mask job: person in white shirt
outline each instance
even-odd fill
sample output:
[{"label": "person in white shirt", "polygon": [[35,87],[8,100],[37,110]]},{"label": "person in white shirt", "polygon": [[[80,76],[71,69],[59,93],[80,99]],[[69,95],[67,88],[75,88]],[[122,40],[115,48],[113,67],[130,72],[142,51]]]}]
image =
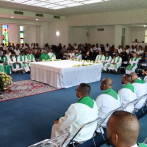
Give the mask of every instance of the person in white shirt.
[{"label": "person in white shirt", "polygon": [[128,56],[130,52],[130,50],[128,46],[127,46],[125,46],[126,52]]},{"label": "person in white shirt", "polygon": [[108,121],[107,126],[107,145],[110,146],[110,145],[114,147],[146,147],[147,145],[140,143],[137,142],[137,140],[139,133],[139,128],[140,130],[138,119],[131,113],[124,111],[115,111],[111,116]]},{"label": "person in white shirt", "polygon": [[99,53],[96,57],[95,62],[103,63],[105,59],[105,57],[100,50]]},{"label": "person in white shirt", "polygon": [[[138,99],[142,97],[143,95],[147,94],[147,85],[144,80],[142,80],[139,78],[138,77],[136,73],[134,72],[133,71],[130,75],[132,76],[132,84],[134,87],[137,98]],[[146,99],[146,97],[145,97],[134,107],[139,109],[143,106],[144,106]]]},{"label": "person in white shirt", "polygon": [[6,50],[6,55],[7,59],[9,59],[11,54],[12,53],[8,51],[10,50]]},{"label": "person in white shirt", "polygon": [[16,48],[14,51],[17,57],[18,56],[20,55],[20,51],[17,45]]},{"label": "person in white shirt", "polygon": [[136,50],[132,44],[130,51],[131,52],[132,51],[136,52]]},{"label": "person in white shirt", "polygon": [[109,51],[109,44],[107,42],[105,49],[106,52]]},{"label": "person in white shirt", "polygon": [[82,59],[82,56],[79,49],[78,52],[75,56],[74,58],[77,59]]},{"label": "person in white shirt", "polygon": [[3,45],[3,49],[4,51],[8,50],[7,44],[5,43],[4,47]]},{"label": "person in white shirt", "polygon": [[48,54],[50,59],[55,60],[56,58],[56,56],[54,52],[53,54],[53,50],[52,48]]},{"label": "person in white shirt", "polygon": [[147,85],[147,68],[145,68],[142,70],[142,74],[144,77],[144,79]]},{"label": "person in white shirt", "polygon": [[111,72],[115,72],[116,73],[118,68],[120,67],[122,63],[122,58],[118,55],[120,54],[116,53],[116,57],[113,58],[110,64],[108,64],[108,70],[110,71],[111,69]]},{"label": "person in white shirt", "polygon": [[142,50],[142,46],[140,46],[138,51],[136,52],[138,56],[138,57],[142,57],[143,56],[144,50]]},{"label": "person in white shirt", "polygon": [[[122,77],[121,82],[123,85],[123,86],[118,92],[118,94],[120,98],[121,106],[125,107],[128,103],[136,99],[136,95],[135,90],[132,84],[130,83],[132,83],[132,79],[131,75],[127,74],[126,74]],[[128,112],[132,113],[134,109],[134,104],[130,104],[132,105],[128,105],[124,111],[128,111]]]},{"label": "person in white shirt", "polygon": [[78,48],[77,44],[75,43],[73,47],[74,47],[75,50],[79,49]]},{"label": "person in white shirt", "polygon": [[136,58],[136,53],[134,52],[132,52],[133,58],[130,59],[129,64],[126,68],[126,74],[131,74],[129,73],[134,72],[137,67],[138,61],[139,61],[137,57]]},{"label": "person in white shirt", "polygon": [[120,45],[119,45],[117,50],[118,50],[119,55],[122,51],[123,51]]},{"label": "person in white shirt", "polygon": [[103,64],[103,72],[106,72],[108,68],[108,64],[111,62],[112,58],[109,54],[109,52],[106,52],[106,54]]},{"label": "person in white shirt", "polygon": [[[91,89],[91,88],[88,84],[82,83],[77,87],[76,92],[76,96],[80,99],[75,103],[70,105],[70,106],[66,112],[65,111],[65,115],[58,120],[54,121],[54,124],[52,128],[51,137],[52,138],[56,137],[64,133],[69,132],[71,133],[68,140],[65,143],[63,147],[67,146],[68,142],[69,144],[69,139],[74,136],[81,127],[86,124],[97,119],[98,117],[98,112],[96,104],[94,100],[93,100],[89,97]],[[74,140],[79,142],[88,140],[89,139],[92,137],[95,130],[97,126],[97,122],[93,122],[95,123],[90,124],[86,127],[82,128],[81,132],[76,136]],[[62,138],[61,139],[62,141]]]},{"label": "person in white shirt", "polygon": [[74,58],[75,56],[75,52],[74,54],[72,49],[69,54],[70,59],[71,58]]},{"label": "person in white shirt", "polygon": [[[102,93],[97,97],[95,101],[96,101],[97,107],[99,113],[99,117],[101,118],[105,118],[108,114],[109,113],[113,110],[114,110],[120,107],[121,105],[119,96],[112,88],[112,80],[108,78],[104,79],[103,79],[101,83],[100,87],[102,91]],[[105,126],[106,128],[106,123],[108,119],[103,123],[104,128]]]}]

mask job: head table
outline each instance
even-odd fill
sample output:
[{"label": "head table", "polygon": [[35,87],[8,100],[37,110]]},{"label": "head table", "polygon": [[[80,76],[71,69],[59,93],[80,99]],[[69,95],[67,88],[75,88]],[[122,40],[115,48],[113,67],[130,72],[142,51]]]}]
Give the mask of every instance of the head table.
[{"label": "head table", "polygon": [[[33,80],[48,84],[53,87],[56,87],[57,89],[62,88],[67,88],[78,85],[81,83],[89,83],[99,81],[101,80],[101,76],[102,64],[100,63],[95,64],[86,66],[77,66],[75,65],[82,65],[82,62],[76,61],[64,60],[62,60],[60,61],[39,62],[31,62],[31,80]],[[74,66],[76,66],[76,67],[72,67]],[[85,63],[86,65],[86,62]]]}]

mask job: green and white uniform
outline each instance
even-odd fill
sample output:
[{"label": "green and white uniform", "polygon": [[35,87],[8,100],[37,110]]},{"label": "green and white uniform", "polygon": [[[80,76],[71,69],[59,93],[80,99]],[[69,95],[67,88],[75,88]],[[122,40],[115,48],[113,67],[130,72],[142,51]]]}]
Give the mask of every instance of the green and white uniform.
[{"label": "green and white uniform", "polygon": [[[9,66],[10,62],[10,58],[5,57],[7,56],[3,57],[4,56],[0,57],[0,60],[4,62],[2,63],[0,63],[0,71],[3,72],[7,74],[11,74],[10,65]],[[4,63],[9,63],[6,65],[4,65]]]},{"label": "green and white uniform", "polygon": [[112,60],[111,56],[109,56],[107,57],[106,55],[103,63],[103,70],[106,71],[107,71],[108,67],[108,65],[111,61]]},{"label": "green and white uniform", "polygon": [[[121,66],[122,62],[122,58],[118,56],[119,57],[114,57],[111,62],[109,65],[108,63],[108,70],[115,70],[117,73],[117,69]],[[117,63],[115,65],[113,63]]]},{"label": "green and white uniform", "polygon": [[[58,123],[53,125],[52,129],[51,138],[57,137],[58,136],[64,133],[69,132],[71,133],[70,138],[71,139],[76,132],[85,124],[92,121],[97,119],[98,117],[98,112],[96,104],[91,98],[87,96],[88,97],[84,97],[78,100],[77,103],[71,104],[67,111],[66,111],[64,116],[60,118]],[[82,129],[82,130],[77,136],[74,140],[79,142],[87,140],[91,138],[92,137],[95,130],[97,126],[97,122],[90,124],[89,125],[89,126]],[[65,147],[69,141],[69,138],[65,144]]]},{"label": "green and white uniform", "polygon": [[53,53],[49,52],[48,54],[50,59],[56,60],[54,59],[56,59],[56,55]]},{"label": "green and white uniform", "polygon": [[82,57],[81,53],[77,54],[76,54],[74,58],[77,59],[82,59]]},{"label": "green and white uniform", "polygon": [[126,68],[126,74],[130,74],[131,72],[135,72],[135,70],[137,67],[138,61],[139,61],[137,57],[133,58],[131,58],[129,62],[130,63]]},{"label": "green and white uniform", "polygon": [[95,61],[96,62],[98,62],[103,63],[105,59],[105,57],[102,53],[101,55],[97,55]]},{"label": "green and white uniform", "polygon": [[50,58],[48,54],[46,54],[42,53],[40,59],[40,61],[45,60],[51,59]]},{"label": "green and white uniform", "polygon": [[30,62],[36,62],[33,54],[27,54],[27,61],[30,67]]}]

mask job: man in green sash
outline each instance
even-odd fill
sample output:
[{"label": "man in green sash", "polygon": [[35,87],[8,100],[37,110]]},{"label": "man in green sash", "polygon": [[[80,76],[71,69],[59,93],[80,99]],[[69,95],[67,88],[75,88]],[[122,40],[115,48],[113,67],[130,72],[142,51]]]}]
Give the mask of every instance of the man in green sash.
[{"label": "man in green sash", "polygon": [[[75,103],[70,105],[70,106],[66,112],[65,111],[65,115],[58,120],[55,121],[53,126],[52,129],[51,138],[57,137],[58,136],[64,133],[68,132],[72,133],[70,135],[70,139],[83,125],[95,120],[98,118],[98,112],[96,104],[89,96],[90,94],[91,88],[88,84],[82,83],[77,87],[76,92],[76,96],[80,99]],[[79,134],[74,140],[79,142],[87,140],[91,138],[92,137],[97,125],[97,122],[94,123],[90,124],[89,125],[89,126],[82,129],[82,130]],[[68,139],[67,142],[66,141],[65,146],[69,141]]]},{"label": "man in green sash", "polygon": [[0,60],[3,62],[3,66],[1,63],[0,68],[1,72],[3,72],[7,74],[11,74],[10,65],[9,66],[10,61],[10,58],[8,58],[4,55],[6,55],[5,52],[4,52],[2,56],[1,58],[0,56]]},{"label": "man in green sash", "polygon": [[122,63],[122,59],[117,52],[116,55],[112,60],[110,64],[108,64],[108,69],[111,73],[112,72],[116,73],[118,68],[120,67]]},{"label": "man in green sash", "polygon": [[99,53],[96,57],[95,62],[103,63],[105,59],[105,57],[100,50]]},{"label": "man in green sash", "polygon": [[77,53],[74,58],[75,59],[82,59],[82,56],[79,49]]},{"label": "man in green sash", "polygon": [[107,124],[107,145],[110,146],[110,145],[114,147],[147,147],[147,145],[139,143],[137,143],[137,141],[139,133],[140,126],[139,125],[138,119],[131,113],[124,111],[115,111],[110,117]]},{"label": "man in green sash", "polygon": [[109,56],[109,52],[106,52],[106,54],[103,64],[103,72],[106,72],[108,68],[108,63],[109,65],[112,59],[110,55]]},{"label": "man in green sash", "polygon": [[[121,82],[123,85],[123,86],[118,92],[118,94],[120,98],[121,106],[125,107],[128,103],[136,99],[137,98],[136,95],[135,90],[132,84],[130,83],[132,83],[132,79],[131,75],[127,74],[125,74],[122,78]],[[127,111],[131,113],[133,112],[134,108],[134,104],[129,105],[128,107],[126,107],[125,111]]]},{"label": "man in green sash", "polygon": [[49,56],[46,52],[46,50],[43,50],[43,53],[41,54],[40,61],[45,60],[45,61],[51,58]]},{"label": "man in green sash", "polygon": [[30,68],[30,62],[35,62],[35,59],[33,53],[32,55],[32,50],[29,50],[29,54],[27,54],[27,62],[29,65]]},{"label": "man in green sash", "polygon": [[12,56],[11,54],[10,59],[11,60],[10,64],[12,68],[12,72],[13,70],[14,74],[17,74],[17,70],[18,71],[22,74],[23,73],[22,70],[21,62],[18,62],[17,57],[15,53],[16,52],[12,52]]},{"label": "man in green sash", "polygon": [[136,58],[136,54],[137,53],[133,52],[133,58],[130,59],[129,64],[126,68],[126,74],[130,74],[131,72],[135,72],[135,70],[137,67],[138,61],[139,61],[137,57]]},{"label": "man in green sash", "polygon": [[53,54],[53,50],[52,48],[48,54],[50,59],[55,60],[56,58],[56,56],[54,52]]},{"label": "man in green sash", "polygon": [[22,51],[20,55],[18,57],[18,59],[17,57],[19,64],[20,62],[22,67],[24,71],[25,72],[29,72],[30,70],[28,62],[26,55],[24,55],[24,51]]},{"label": "man in green sash", "polygon": [[[102,80],[100,88],[101,88],[102,92],[96,99],[96,102],[99,114],[99,117],[104,118],[113,110],[114,110],[121,106],[120,101],[119,95],[112,89],[112,80],[108,78]],[[104,128],[105,126],[106,128],[106,123],[108,119],[103,123]]]}]

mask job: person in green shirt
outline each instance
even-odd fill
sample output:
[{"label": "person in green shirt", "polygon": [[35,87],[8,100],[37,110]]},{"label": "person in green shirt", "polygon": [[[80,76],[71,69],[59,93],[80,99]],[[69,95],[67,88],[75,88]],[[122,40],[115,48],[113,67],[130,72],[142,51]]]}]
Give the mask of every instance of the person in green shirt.
[{"label": "person in green shirt", "polygon": [[47,54],[46,50],[43,50],[43,53],[41,54],[40,61],[45,60],[51,59],[50,58],[48,54]]},{"label": "person in green shirt", "polygon": [[138,143],[137,142],[138,137],[139,133],[139,128],[140,128],[138,120],[133,114],[125,111],[115,111],[110,117],[107,123],[107,143],[108,147],[110,145],[114,147],[147,147],[147,145]]}]

